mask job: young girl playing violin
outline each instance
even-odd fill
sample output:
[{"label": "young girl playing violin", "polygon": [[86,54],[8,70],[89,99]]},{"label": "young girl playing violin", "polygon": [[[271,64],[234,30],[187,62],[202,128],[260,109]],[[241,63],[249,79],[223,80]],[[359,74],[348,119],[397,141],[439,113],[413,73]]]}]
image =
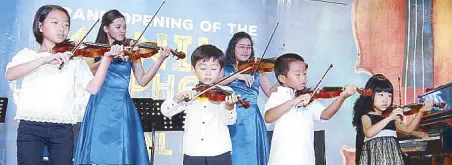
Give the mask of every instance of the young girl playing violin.
[{"label": "young girl playing violin", "polygon": [[403,113],[401,108],[394,109],[388,117],[383,117],[382,113],[392,107],[393,103],[393,87],[390,81],[385,76],[378,74],[371,77],[366,84],[366,88],[372,89],[373,93],[371,96],[367,96],[361,95],[356,101],[354,107],[353,125],[356,129],[356,155],[355,160],[357,165],[385,165],[389,164],[394,165],[403,165],[404,163],[403,156],[399,145],[396,139],[397,136],[396,131],[408,134],[412,134],[419,123],[423,115],[423,113],[431,110],[433,105],[432,101],[425,101],[425,105],[421,108],[412,121],[407,126],[400,120]]},{"label": "young girl playing violin", "polygon": [[[257,103],[260,87],[266,95],[269,96],[273,88],[266,76],[258,71],[250,74],[240,74],[226,81],[222,84],[230,87],[240,96],[250,102],[250,106],[247,110],[243,106],[237,105],[237,124],[229,126],[230,136],[231,134],[233,152],[232,153],[232,164],[236,165],[240,165],[244,164],[249,165],[259,165],[266,164],[268,160],[269,150],[270,149],[267,129]],[[250,60],[254,61],[255,56],[253,47],[253,43],[250,35],[244,32],[239,32],[234,35],[230,41],[226,52],[226,56],[224,74],[226,76],[238,71],[238,67],[239,63]]]},{"label": "young girl playing violin", "polygon": [[[101,62],[106,60],[111,61],[110,66],[99,66],[96,73],[102,72],[106,72],[105,79],[98,93],[91,95],[80,130],[80,133],[77,144],[75,158],[75,164],[149,164],[149,161],[140,118],[129,93],[129,86],[131,71],[132,70],[139,85],[146,86],[154,76],[163,62],[168,56],[169,50],[165,48],[162,52],[153,68],[147,72],[144,71],[140,60],[131,60],[124,58],[117,60],[106,59],[106,57],[102,57]],[[112,45],[120,43],[126,39],[126,25],[125,18],[118,10],[110,10],[103,15],[97,38],[95,43],[100,43]],[[120,50],[123,51],[122,45]]]},{"label": "young girl playing violin", "polygon": [[[31,50],[27,48],[22,50],[14,56],[12,60],[7,66],[6,79],[11,81],[23,78],[19,101],[17,105],[17,110],[15,119],[19,121],[19,125],[17,139],[17,152],[18,164],[22,165],[41,164],[43,153],[43,147],[46,146],[49,152],[50,164],[72,164],[73,152],[74,144],[72,127],[76,123],[73,111],[75,107],[75,90],[76,84],[82,85],[90,93],[95,94],[98,90],[103,80],[103,75],[97,73],[94,78],[88,66],[82,58],[77,57],[69,61],[70,52],[59,53],[53,54],[52,48],[58,43],[62,42],[67,38],[70,25],[70,18],[68,12],[60,6],[54,5],[44,5],[37,10],[33,24],[33,32],[36,40],[40,46],[38,51]],[[106,54],[107,59],[114,55],[118,54],[119,49],[116,47]],[[66,63],[66,66],[60,70],[58,69],[61,63]],[[109,64],[104,61],[99,65],[104,66]]]}]

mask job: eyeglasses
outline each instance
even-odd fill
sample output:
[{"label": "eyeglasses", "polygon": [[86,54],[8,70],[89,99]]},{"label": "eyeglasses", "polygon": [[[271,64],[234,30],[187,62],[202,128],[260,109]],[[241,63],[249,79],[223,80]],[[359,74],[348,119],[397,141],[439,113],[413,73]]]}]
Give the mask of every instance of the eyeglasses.
[{"label": "eyeglasses", "polygon": [[252,49],[252,47],[251,46],[239,45],[235,47],[242,51],[246,51],[244,50],[248,51],[251,51]]}]

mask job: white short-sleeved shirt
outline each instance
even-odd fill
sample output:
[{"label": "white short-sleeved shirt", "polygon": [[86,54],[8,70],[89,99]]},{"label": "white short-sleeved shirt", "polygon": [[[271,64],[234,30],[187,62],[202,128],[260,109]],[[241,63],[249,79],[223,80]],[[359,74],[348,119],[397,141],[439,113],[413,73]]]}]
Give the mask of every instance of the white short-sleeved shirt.
[{"label": "white short-sleeved shirt", "polygon": [[[80,57],[74,57],[60,70],[58,69],[59,65],[45,64],[40,66],[33,71],[23,77],[23,79],[17,104],[17,108],[16,115],[14,119],[41,122],[72,124],[76,124],[76,119],[74,114],[75,104],[75,93],[76,85],[80,83],[86,90],[86,87],[93,77],[93,75],[87,63]],[[35,60],[42,57],[53,55],[53,54],[45,52],[39,53],[29,49],[25,48],[18,53],[13,57],[11,62],[7,64],[7,69],[25,63]]]},{"label": "white short-sleeved shirt", "polygon": [[[268,165],[315,165],[314,142],[314,120],[321,120],[320,117],[323,111],[326,107],[314,100],[313,102],[306,107],[293,107],[274,122],[274,129],[271,146],[269,161]],[[292,89],[287,87],[279,86],[276,92],[273,92],[269,98],[265,106],[265,111],[280,105],[295,98],[295,91]]]}]

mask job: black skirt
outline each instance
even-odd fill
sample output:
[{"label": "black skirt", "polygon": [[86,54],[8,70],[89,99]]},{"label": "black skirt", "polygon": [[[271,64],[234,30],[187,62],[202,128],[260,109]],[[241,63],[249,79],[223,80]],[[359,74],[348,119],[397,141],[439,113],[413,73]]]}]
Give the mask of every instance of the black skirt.
[{"label": "black skirt", "polygon": [[378,137],[371,139],[367,141],[363,144],[362,153],[360,159],[359,165],[404,165],[403,153],[401,151],[400,146],[395,137],[389,137]]}]

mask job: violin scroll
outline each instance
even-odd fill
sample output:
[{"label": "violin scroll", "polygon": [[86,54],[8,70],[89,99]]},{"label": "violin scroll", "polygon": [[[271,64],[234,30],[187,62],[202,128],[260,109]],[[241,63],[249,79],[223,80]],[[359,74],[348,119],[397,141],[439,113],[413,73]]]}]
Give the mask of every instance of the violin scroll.
[{"label": "violin scroll", "polygon": [[439,103],[434,103],[433,106],[436,107],[440,108],[441,109],[445,107],[446,105],[446,103],[444,102],[440,102],[442,103],[437,104]]},{"label": "violin scroll", "polygon": [[372,89],[368,88],[366,89],[358,88],[357,91],[359,94],[366,96],[372,96],[373,92]]}]

